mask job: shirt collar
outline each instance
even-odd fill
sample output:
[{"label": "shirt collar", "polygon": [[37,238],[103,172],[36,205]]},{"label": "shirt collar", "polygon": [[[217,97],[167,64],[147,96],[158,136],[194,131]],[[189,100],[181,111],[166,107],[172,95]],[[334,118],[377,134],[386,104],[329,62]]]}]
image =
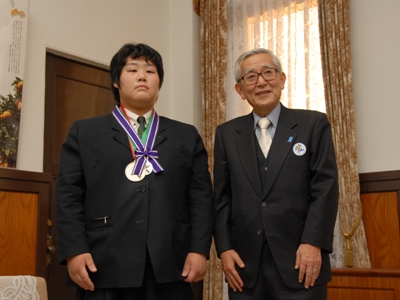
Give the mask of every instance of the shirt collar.
[{"label": "shirt collar", "polygon": [[[126,108],[125,109],[126,113],[132,125],[137,123],[137,118],[140,116],[135,113],[131,111]],[[146,123],[147,125],[149,120],[149,119],[152,113],[152,110],[149,111],[143,115],[145,117]]]},{"label": "shirt collar", "polygon": [[[267,117],[271,122],[271,126],[274,126],[272,127],[277,128],[277,126],[281,110],[281,104],[279,103],[267,116]],[[256,131],[258,120],[262,118],[256,114],[253,109],[254,128]]]}]

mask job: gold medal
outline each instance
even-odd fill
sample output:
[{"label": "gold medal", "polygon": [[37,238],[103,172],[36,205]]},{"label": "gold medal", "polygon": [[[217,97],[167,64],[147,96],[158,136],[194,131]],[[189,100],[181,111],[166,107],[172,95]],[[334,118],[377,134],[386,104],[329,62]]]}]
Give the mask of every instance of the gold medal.
[{"label": "gold medal", "polygon": [[133,170],[135,166],[135,162],[132,162],[128,164],[125,169],[125,174],[128,180],[135,182],[138,182],[142,180],[146,175],[146,171],[144,170],[143,169],[140,175],[133,174]]}]

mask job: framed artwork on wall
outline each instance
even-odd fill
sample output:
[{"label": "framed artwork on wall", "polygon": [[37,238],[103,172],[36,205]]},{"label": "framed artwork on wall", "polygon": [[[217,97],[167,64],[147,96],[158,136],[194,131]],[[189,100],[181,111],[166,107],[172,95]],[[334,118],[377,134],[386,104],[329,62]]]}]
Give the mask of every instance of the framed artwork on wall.
[{"label": "framed artwork on wall", "polygon": [[26,50],[27,30],[28,0],[0,0],[0,167],[16,168],[17,160],[20,118],[22,106],[23,84],[25,62]]}]

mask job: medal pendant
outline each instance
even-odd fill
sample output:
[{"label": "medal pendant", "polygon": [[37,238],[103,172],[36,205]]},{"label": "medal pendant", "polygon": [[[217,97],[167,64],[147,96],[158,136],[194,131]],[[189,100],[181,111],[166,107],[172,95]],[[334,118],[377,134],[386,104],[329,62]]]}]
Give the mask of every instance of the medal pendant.
[{"label": "medal pendant", "polygon": [[146,172],[144,169],[140,175],[133,174],[133,170],[135,166],[135,162],[132,162],[128,164],[125,169],[125,174],[128,180],[132,181],[133,182],[138,182],[142,180],[146,176]]}]

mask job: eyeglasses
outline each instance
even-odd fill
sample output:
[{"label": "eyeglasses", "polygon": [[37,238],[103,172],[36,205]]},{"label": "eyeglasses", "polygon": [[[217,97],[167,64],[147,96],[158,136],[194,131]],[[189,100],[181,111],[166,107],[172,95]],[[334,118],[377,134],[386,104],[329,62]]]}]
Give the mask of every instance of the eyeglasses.
[{"label": "eyeglasses", "polygon": [[273,68],[268,68],[259,73],[255,72],[250,72],[244,75],[239,81],[242,80],[246,83],[244,84],[250,85],[254,84],[258,81],[260,74],[264,80],[268,81],[273,80],[276,78],[278,70]]}]

